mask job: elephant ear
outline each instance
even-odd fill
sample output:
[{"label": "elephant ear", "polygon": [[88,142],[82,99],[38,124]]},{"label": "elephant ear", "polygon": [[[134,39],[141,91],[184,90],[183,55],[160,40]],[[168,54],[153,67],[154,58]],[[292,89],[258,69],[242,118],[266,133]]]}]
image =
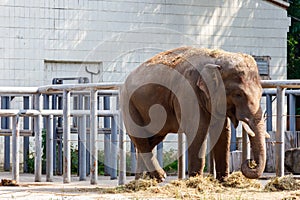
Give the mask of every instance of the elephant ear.
[{"label": "elephant ear", "polygon": [[222,88],[223,82],[223,81],[220,74],[221,66],[213,64],[206,64],[200,73],[200,75],[197,81],[197,85],[199,88],[204,94],[207,99],[211,99],[211,95],[216,94],[216,92]]},{"label": "elephant ear", "polygon": [[200,73],[200,75],[197,81],[197,85],[202,92],[203,93],[202,98],[204,98],[206,103],[206,107],[207,109],[212,115],[215,119],[224,119],[226,116],[226,107],[227,105],[226,92],[225,88],[221,74],[222,67],[218,65],[212,64],[206,64]]},{"label": "elephant ear", "polygon": [[199,77],[197,81],[197,85],[202,92],[201,93],[200,98],[204,99],[206,109],[210,113],[211,117],[209,127],[209,133],[211,148],[216,144],[223,129],[226,118],[227,119],[226,115],[227,109],[227,105],[226,92],[225,88],[221,74],[222,67],[218,65],[212,64],[206,64],[200,73]]}]

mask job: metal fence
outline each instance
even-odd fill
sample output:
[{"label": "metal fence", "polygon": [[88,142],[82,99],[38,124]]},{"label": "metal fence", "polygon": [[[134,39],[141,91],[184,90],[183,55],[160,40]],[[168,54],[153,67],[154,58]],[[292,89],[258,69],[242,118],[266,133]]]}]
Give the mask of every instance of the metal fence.
[{"label": "metal fence", "polygon": [[[126,177],[126,157],[125,140],[126,134],[118,127],[122,127],[122,122],[120,114],[118,110],[99,110],[97,98],[99,93],[104,94],[112,94],[116,95],[121,85],[120,83],[91,83],[89,84],[75,84],[53,85],[38,87],[0,87],[0,96],[20,96],[26,98],[30,96],[33,105],[32,109],[0,109],[0,114],[1,118],[8,117],[12,117],[12,128],[11,132],[12,136],[12,179],[19,181],[19,168],[20,136],[24,135],[28,136],[34,133],[35,143],[35,162],[34,181],[41,181],[42,169],[42,150],[41,146],[42,138],[42,130],[45,126],[47,134],[46,173],[47,181],[51,181],[53,177],[53,168],[55,160],[53,124],[56,116],[62,116],[63,152],[63,182],[68,184],[71,180],[71,164],[70,153],[71,131],[71,117],[78,117],[79,150],[80,159],[79,164],[79,172],[80,180],[86,179],[87,167],[90,167],[90,180],[91,184],[97,184],[98,177],[97,168],[97,158],[98,148],[96,142],[98,132],[97,121],[98,117],[107,117],[111,118],[111,136],[110,140],[112,145],[110,154],[111,158],[114,162],[111,168],[116,170],[119,162],[118,172],[119,184],[124,184]],[[273,88],[273,90],[265,90],[266,100],[272,95],[276,95],[277,100],[276,129],[275,146],[276,144],[276,176],[284,176],[284,135],[285,129],[284,118],[285,94],[294,95],[299,94],[298,90],[288,90],[286,93],[286,88],[300,88],[300,80],[281,81],[277,80],[262,81],[263,88]],[[178,154],[182,155],[179,159],[179,169],[178,176],[182,178],[185,176],[185,166],[186,160],[185,156],[184,140],[179,133],[178,144]],[[78,110],[71,109],[71,94],[83,95],[89,96],[89,110],[84,107],[80,97]],[[49,95],[61,95],[63,102],[61,109],[50,109],[44,104]],[[21,130],[20,123],[20,118],[32,117],[33,130],[25,126]],[[90,117],[89,133],[90,139],[89,156],[87,155],[85,150],[87,137],[86,116]],[[295,130],[294,126],[295,122],[294,117],[295,107],[290,107],[290,124],[291,130]],[[2,126],[0,132],[8,137],[10,131],[7,126]],[[249,156],[248,145],[243,145],[243,157]],[[113,179],[117,177],[117,171],[112,171],[110,175]],[[158,155],[161,156],[162,152],[162,145],[158,149]],[[85,164],[86,157],[90,157],[90,163]],[[293,96],[290,99],[290,103],[295,104]],[[272,120],[267,122],[267,126],[270,127]],[[270,103],[267,107],[270,111]],[[134,160],[131,165],[135,165]],[[244,141],[247,137],[243,137]],[[246,140],[243,144],[247,144]]]}]

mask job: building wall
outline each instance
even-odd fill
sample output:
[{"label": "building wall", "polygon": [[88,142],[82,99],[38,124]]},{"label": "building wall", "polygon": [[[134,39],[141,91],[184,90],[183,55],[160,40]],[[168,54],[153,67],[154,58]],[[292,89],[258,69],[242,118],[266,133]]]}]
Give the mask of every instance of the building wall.
[{"label": "building wall", "polygon": [[[271,79],[286,79],[286,35],[290,21],[285,10],[279,8],[264,1],[254,0],[236,0],[232,1],[206,0],[201,1],[181,0],[161,0],[157,1],[145,0],[108,1],[92,0],[80,0],[76,1],[66,0],[43,0],[26,3],[22,0],[5,0],[0,2],[0,67],[3,71],[0,75],[0,85],[5,86],[36,86],[51,83],[51,77],[44,74],[49,72],[45,64],[45,60],[64,61],[80,61],[103,62],[101,75],[95,76],[93,81],[123,81],[127,73],[149,57],[160,51],[184,45],[192,45],[213,48],[222,48],[229,51],[238,51],[261,56],[267,55],[271,56]],[[91,78],[90,74],[85,71],[85,66],[75,66],[79,76],[86,76]],[[64,73],[58,73],[62,76],[68,76],[68,70]]]},{"label": "building wall", "polygon": [[[257,0],[204,0],[200,1],[186,0],[110,0],[32,0],[28,1],[20,0],[1,0],[0,5],[0,86],[36,86],[51,84],[53,78],[81,76],[88,77],[92,82],[107,81],[124,81],[127,74],[141,63],[158,52],[179,46],[192,45],[199,47],[220,48],[230,51],[237,51],[259,56],[271,56],[270,75],[272,79],[286,79],[286,39],[290,21],[285,10],[263,1]],[[0,155],[3,155],[3,137],[0,137]],[[92,64],[87,67],[86,63]],[[90,73],[95,73],[94,77]]]}]

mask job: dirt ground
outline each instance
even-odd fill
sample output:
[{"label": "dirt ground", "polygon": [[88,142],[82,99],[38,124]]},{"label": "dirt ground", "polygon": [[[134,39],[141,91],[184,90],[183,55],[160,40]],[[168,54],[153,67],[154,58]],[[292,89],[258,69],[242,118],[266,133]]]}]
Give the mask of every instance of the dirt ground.
[{"label": "dirt ground", "polygon": [[[170,177],[163,183],[158,185],[154,184],[145,190],[134,191],[128,188],[128,183],[132,183],[133,177],[127,177],[127,189],[118,186],[118,180],[110,180],[109,177],[100,176],[97,185],[90,185],[89,178],[85,181],[79,181],[77,177],[72,177],[72,182],[68,184],[62,184],[62,177],[54,176],[54,182],[33,182],[34,178],[33,174],[20,174],[20,181],[19,186],[0,186],[0,199],[28,199],[32,200],[37,199],[41,200],[70,199],[135,199],[201,199],[205,200],[216,199],[240,200],[245,199],[286,199],[300,199],[300,190],[288,191],[282,191],[268,192],[263,190],[263,188],[268,182],[268,180],[259,180],[259,182],[263,187],[259,189],[253,187],[241,188],[223,187],[218,185],[211,188],[186,187],[186,185],[182,185],[182,182],[175,181],[177,177]],[[11,179],[11,174],[7,172],[0,172],[0,179]],[[45,181],[45,176],[43,176],[43,181]],[[189,183],[184,182],[191,185],[190,181]]]}]

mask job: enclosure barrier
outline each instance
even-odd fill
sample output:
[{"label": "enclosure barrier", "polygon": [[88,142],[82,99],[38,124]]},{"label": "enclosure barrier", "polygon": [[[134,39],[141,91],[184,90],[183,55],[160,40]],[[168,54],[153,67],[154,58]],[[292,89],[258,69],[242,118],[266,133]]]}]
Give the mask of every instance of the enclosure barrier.
[{"label": "enclosure barrier", "polygon": [[[126,155],[125,146],[125,134],[120,127],[117,131],[117,124],[122,127],[122,120],[119,111],[101,110],[97,110],[97,94],[100,89],[102,93],[110,93],[109,89],[118,92],[121,85],[120,83],[93,83],[89,84],[75,84],[53,85],[38,87],[0,87],[0,95],[33,95],[34,99],[34,104],[33,109],[26,109],[22,110],[14,109],[0,109],[0,117],[13,117],[12,136],[12,179],[19,182],[19,163],[20,127],[19,118],[26,116],[34,117],[33,121],[35,137],[35,162],[34,181],[41,181],[42,151],[41,145],[42,139],[42,126],[43,122],[42,117],[46,117],[47,141],[53,140],[53,116],[63,116],[63,135],[64,141],[63,162],[63,182],[68,184],[71,180],[70,162],[70,116],[80,116],[80,122],[84,124],[86,115],[90,115],[90,140],[91,144],[90,151],[90,173],[90,184],[97,184],[98,175],[97,172],[97,151],[96,138],[98,133],[97,126],[97,116],[102,116],[111,117],[113,125],[111,131],[115,133],[119,130],[119,148],[117,148],[117,134],[111,134],[111,141],[115,143],[110,153],[114,160],[118,160],[117,156],[119,153],[119,185],[124,184],[126,178],[125,159]],[[272,94],[276,93],[277,99],[276,147],[276,176],[284,176],[284,126],[283,113],[285,102],[284,96],[287,88],[300,88],[300,80],[290,80],[286,81],[274,80],[265,80],[261,82],[263,88],[276,88],[276,90],[265,90],[266,93]],[[90,110],[70,110],[70,93],[89,94],[90,98]],[[51,110],[43,109],[42,94],[63,94],[63,110]],[[178,143],[178,150],[182,156],[179,159],[179,169],[178,174],[179,178],[184,178],[186,165],[185,159],[183,134],[179,134]],[[53,143],[47,142],[47,181],[51,181],[53,176]],[[248,145],[244,145],[243,149],[245,156],[249,156],[249,150],[245,147]],[[86,133],[83,129],[80,133],[80,138],[85,138]],[[84,168],[80,168],[80,174],[85,173]],[[21,130],[26,133],[31,131]],[[247,144],[247,141],[243,141],[243,144]],[[117,165],[114,165],[115,169],[117,169]],[[85,179],[81,175],[80,179]],[[157,150],[160,152],[162,147]],[[292,93],[290,90],[286,93]],[[248,137],[243,137],[244,140]],[[117,174],[112,175],[117,177]]]},{"label": "enclosure barrier", "polygon": [[285,92],[287,88],[300,88],[300,80],[262,80],[261,83],[263,88],[276,88],[277,106],[276,127],[276,138],[275,136],[276,142],[276,159],[275,157],[276,165],[276,176],[280,176],[278,177],[284,176],[284,156],[285,152],[284,145],[285,144],[284,137],[284,130],[285,132],[284,125],[285,127],[284,120],[284,114],[285,96]]},{"label": "enclosure barrier", "polygon": [[[70,161],[70,116],[81,116],[90,115],[90,121],[91,125],[90,132],[90,143],[92,144],[90,148],[91,156],[91,177],[90,175],[91,184],[97,184],[97,151],[96,138],[98,133],[97,128],[97,116],[106,116],[111,117],[116,124],[120,115],[119,111],[101,110],[97,110],[97,94],[98,90],[118,90],[121,85],[120,83],[99,83],[97,84],[83,84],[54,85],[39,87],[0,87],[0,95],[33,95],[34,99],[34,105],[33,109],[20,110],[16,109],[0,109],[0,117],[13,117],[12,138],[12,179],[18,182],[19,180],[19,160],[20,130],[19,117],[29,116],[34,117],[33,126],[34,126],[35,148],[35,169],[34,173],[35,177],[34,181],[41,181],[42,165],[42,150],[41,146],[42,140],[42,116],[46,117],[47,121],[47,141],[50,141],[53,140],[53,116],[63,116],[63,129],[64,147],[63,155],[64,159],[63,178],[64,183],[69,183],[71,180]],[[70,93],[73,92],[83,92],[81,91],[89,92],[91,97],[90,100],[90,110],[70,110]],[[60,94],[63,94],[63,110],[45,110],[42,106],[42,94]],[[47,142],[47,180],[51,182],[53,174],[53,143]],[[119,171],[119,184],[123,184],[125,180],[124,173]],[[125,164],[125,158],[121,152],[120,157],[120,162]],[[124,136],[122,131],[119,132],[120,141],[123,141]],[[113,128],[112,132],[117,132],[117,124],[111,128]],[[125,150],[123,142],[120,142],[120,149]],[[113,152],[117,157],[117,146]],[[114,167],[117,169],[117,163]],[[117,141],[116,137],[113,141]]]}]

